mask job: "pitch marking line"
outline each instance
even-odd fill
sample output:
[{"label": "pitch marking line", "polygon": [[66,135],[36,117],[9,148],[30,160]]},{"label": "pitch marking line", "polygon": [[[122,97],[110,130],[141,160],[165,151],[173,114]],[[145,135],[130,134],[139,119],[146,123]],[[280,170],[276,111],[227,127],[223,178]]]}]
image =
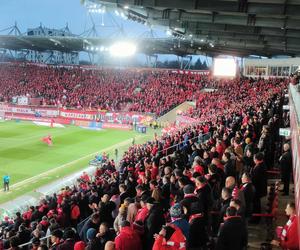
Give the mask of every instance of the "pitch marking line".
[{"label": "pitch marking line", "polygon": [[[99,152],[109,151],[117,147],[119,147],[127,145],[131,143],[132,139],[128,139],[128,140],[118,143],[106,148],[99,150],[95,152],[82,157],[65,164],[59,166],[55,168],[42,173],[32,177],[16,183],[17,184],[10,185],[10,189],[18,190],[18,187],[22,186],[26,186],[26,184],[37,182],[40,178],[45,177],[52,173],[65,167],[73,164],[77,162],[90,157],[94,155]],[[140,138],[145,137],[145,136],[138,135],[136,138]],[[4,193],[4,191],[0,189],[0,193]]]}]

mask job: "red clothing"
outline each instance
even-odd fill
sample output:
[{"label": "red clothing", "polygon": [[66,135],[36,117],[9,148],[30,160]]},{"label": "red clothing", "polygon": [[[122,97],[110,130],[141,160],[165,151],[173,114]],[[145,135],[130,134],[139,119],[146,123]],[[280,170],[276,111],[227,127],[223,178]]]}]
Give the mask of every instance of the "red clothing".
[{"label": "red clothing", "polygon": [[283,249],[294,250],[299,250],[299,245],[298,226],[298,219],[296,215],[292,215],[284,227],[281,233],[280,241],[280,245]]},{"label": "red clothing", "polygon": [[202,166],[198,165],[197,165],[195,166],[194,167],[194,172],[196,172],[200,173],[201,177],[202,176],[205,174],[204,169]]},{"label": "red clothing", "polygon": [[151,180],[156,180],[156,178],[158,174],[158,167],[157,166],[153,166],[151,170]]},{"label": "red clothing", "polygon": [[148,211],[147,207],[142,207],[144,208],[139,209],[136,216],[135,221],[136,221],[140,220],[144,222],[147,216],[148,216],[149,210]]},{"label": "red clothing", "polygon": [[118,250],[138,250],[142,249],[142,246],[140,238],[138,234],[130,227],[122,227],[120,233],[115,239],[115,249]]},{"label": "red clothing", "polygon": [[71,219],[76,220],[79,218],[80,214],[80,210],[78,205],[73,205],[71,209]]},{"label": "red clothing", "polygon": [[159,235],[155,240],[152,250],[186,250],[186,239],[183,234],[181,230],[177,227],[173,225],[175,231],[172,235],[168,241],[163,237]]}]

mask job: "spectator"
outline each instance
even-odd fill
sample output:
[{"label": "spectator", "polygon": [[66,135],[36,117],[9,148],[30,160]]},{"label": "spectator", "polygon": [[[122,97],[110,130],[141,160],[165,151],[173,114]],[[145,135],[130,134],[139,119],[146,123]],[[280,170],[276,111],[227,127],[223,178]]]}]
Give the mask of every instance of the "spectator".
[{"label": "spectator", "polygon": [[243,193],[245,198],[245,214],[246,218],[252,217],[251,216],[253,209],[253,201],[255,194],[255,189],[251,181],[250,175],[248,173],[244,173],[242,176],[242,180],[241,178],[242,184],[240,189]]},{"label": "spectator", "polygon": [[153,248],[153,250],[170,250],[185,249],[186,244],[186,240],[182,232],[179,228],[174,225],[166,225],[168,226],[163,226],[159,233],[155,235],[155,240]]},{"label": "spectator", "polygon": [[[253,202],[253,213],[261,213],[261,198],[267,195],[267,180],[266,167],[264,164],[264,155],[260,152],[254,155],[254,159],[255,165],[251,172],[252,180],[252,182],[255,188],[255,194]],[[259,217],[256,218],[251,220],[252,222],[256,223],[259,221]]]},{"label": "spectator", "polygon": [[94,213],[91,217],[91,218],[86,221],[83,226],[81,230],[79,235],[82,240],[86,242],[87,240],[86,236],[88,229],[92,228],[96,229],[99,228],[100,222],[100,217],[99,213]]},{"label": "spectator", "polygon": [[145,221],[145,226],[146,244],[146,248],[147,250],[151,250],[153,245],[154,240],[153,235],[154,237],[154,234],[158,233],[160,229],[165,222],[165,218],[164,218],[162,209],[160,208],[158,204],[155,204],[155,200],[152,198],[148,198],[146,202],[147,207],[149,211],[149,213]]},{"label": "spectator", "polygon": [[241,217],[237,215],[237,210],[233,207],[228,207],[226,211],[226,216],[224,219],[224,223],[225,224],[221,225],[219,233],[216,244],[216,250],[241,250],[246,249],[247,245],[247,233],[245,224],[242,221]]},{"label": "spectator", "polygon": [[54,230],[51,234],[51,240],[52,246],[51,244],[50,250],[57,250],[58,246],[63,242],[62,240],[63,236],[63,232],[59,229]]},{"label": "spectator", "polygon": [[139,234],[136,234],[130,226],[130,223],[127,221],[122,221],[120,228],[120,234],[116,237],[115,242],[115,249],[118,250],[128,250],[126,249],[135,250],[140,250],[142,247],[140,239],[138,235]]},{"label": "spectator", "polygon": [[270,243],[276,246],[279,246],[283,249],[288,250],[286,249],[293,250],[298,250],[299,248],[299,242],[298,223],[298,219],[296,214],[296,210],[295,203],[291,202],[289,203],[288,203],[286,208],[285,211],[287,216],[289,216],[289,220],[288,221],[284,227],[278,227],[276,231],[277,232],[277,236],[279,240],[274,240]]},{"label": "spectator", "polygon": [[185,218],[182,218],[182,209],[180,204],[178,203],[176,203],[170,208],[171,224],[173,224],[175,225],[181,230],[187,240],[189,233],[189,224]]},{"label": "spectator", "polygon": [[74,250],[85,250],[85,247],[86,245],[84,241],[80,241],[76,242],[74,246]]},{"label": "spectator", "polygon": [[289,144],[285,143],[283,146],[283,153],[279,159],[280,168],[281,172],[281,178],[284,185],[282,192],[283,192],[283,195],[289,195],[289,191],[290,177],[292,173],[292,165],[293,167],[292,160],[292,155],[291,153]]},{"label": "spectator", "polygon": [[70,228],[66,228],[63,235],[64,241],[62,243],[57,246],[57,250],[69,250],[74,248],[75,242],[75,232]]}]

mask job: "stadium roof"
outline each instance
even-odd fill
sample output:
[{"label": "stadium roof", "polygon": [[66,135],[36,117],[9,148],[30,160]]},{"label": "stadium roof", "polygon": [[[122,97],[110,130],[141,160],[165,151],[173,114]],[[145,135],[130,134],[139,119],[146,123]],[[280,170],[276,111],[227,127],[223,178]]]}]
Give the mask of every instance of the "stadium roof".
[{"label": "stadium roof", "polygon": [[[115,42],[115,38],[106,39],[104,38],[89,38],[61,36],[33,36],[21,35],[17,36],[13,35],[0,35],[0,48],[15,50],[26,50],[45,51],[54,50],[64,52],[71,52],[90,51],[103,50],[100,48],[107,48]],[[199,50],[196,48],[192,48],[189,41],[181,41],[171,38],[130,38],[137,46],[137,52],[148,54],[176,54],[180,56],[190,54],[199,54]]]},{"label": "stadium roof", "polygon": [[298,0],[90,0],[91,2],[104,5],[106,8],[117,9],[126,15],[129,19],[167,27],[170,31],[176,35],[188,37],[193,41],[193,47],[201,47],[201,51],[212,55],[221,53],[222,54],[249,55],[253,54],[266,56],[283,55],[295,56],[300,54],[300,1]]}]

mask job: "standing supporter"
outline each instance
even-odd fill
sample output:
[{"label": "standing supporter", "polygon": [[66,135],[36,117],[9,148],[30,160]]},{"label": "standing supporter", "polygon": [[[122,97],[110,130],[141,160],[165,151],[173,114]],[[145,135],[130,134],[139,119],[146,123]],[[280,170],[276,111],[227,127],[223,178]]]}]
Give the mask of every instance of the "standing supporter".
[{"label": "standing supporter", "polygon": [[290,179],[292,172],[293,163],[292,162],[292,155],[291,153],[289,144],[285,143],[283,146],[283,153],[279,159],[280,168],[281,172],[281,178],[284,186],[282,191],[284,195],[289,195],[289,189]]},{"label": "standing supporter", "polygon": [[57,246],[57,250],[69,250],[74,248],[75,242],[75,233],[73,229],[69,228],[66,228],[63,235],[64,241],[62,243]]},{"label": "standing supporter", "polygon": [[100,217],[99,213],[94,213],[91,217],[91,218],[86,221],[83,226],[79,234],[80,238],[85,241],[87,240],[86,236],[87,230],[91,228],[98,229],[100,224]]},{"label": "standing supporter", "polygon": [[155,204],[155,200],[152,198],[148,198],[146,202],[149,213],[145,221],[145,231],[146,239],[145,249],[150,250],[152,249],[154,238],[153,239],[154,234],[158,233],[160,229],[165,222],[165,220],[162,209],[160,208],[159,204]]},{"label": "standing supporter", "polygon": [[51,235],[51,240],[52,246],[51,244],[50,250],[57,250],[59,245],[62,243],[63,233],[60,229],[56,229],[58,230],[54,230]]},{"label": "standing supporter", "polygon": [[228,207],[226,211],[226,217],[224,217],[224,224],[220,226],[220,230],[218,236],[216,244],[216,250],[242,250],[246,249],[247,245],[247,235],[246,226],[243,222],[240,216],[237,215],[237,211],[236,208],[232,207]]},{"label": "standing supporter", "polygon": [[[251,174],[252,182],[255,188],[255,194],[253,202],[253,213],[261,213],[261,198],[267,195],[267,180],[266,167],[264,163],[264,157],[263,153],[260,152],[254,155],[254,161],[255,165],[251,172]],[[259,217],[255,219],[252,219],[252,222],[257,222],[259,221]]]},{"label": "standing supporter", "polygon": [[182,218],[182,208],[180,204],[179,203],[175,203],[170,209],[171,224],[173,224],[175,225],[181,230],[187,240],[189,233],[189,225],[188,221],[184,218]]},{"label": "standing supporter", "polygon": [[253,202],[255,195],[255,189],[251,181],[251,179],[248,173],[244,173],[241,180],[242,182],[240,189],[243,193],[245,198],[245,215],[247,218],[251,217],[251,215],[253,211]]},{"label": "standing supporter", "polygon": [[168,226],[163,226],[159,233],[154,236],[155,238],[154,246],[153,246],[152,250],[186,250],[186,239],[180,229],[174,225],[166,225]]},{"label": "standing supporter", "polygon": [[142,245],[139,237],[137,233],[135,233],[133,229],[130,227],[130,223],[127,221],[122,221],[121,223],[120,230],[120,234],[116,237],[115,242],[115,249],[118,250],[129,250],[127,249],[134,250],[140,250],[142,249]]}]

